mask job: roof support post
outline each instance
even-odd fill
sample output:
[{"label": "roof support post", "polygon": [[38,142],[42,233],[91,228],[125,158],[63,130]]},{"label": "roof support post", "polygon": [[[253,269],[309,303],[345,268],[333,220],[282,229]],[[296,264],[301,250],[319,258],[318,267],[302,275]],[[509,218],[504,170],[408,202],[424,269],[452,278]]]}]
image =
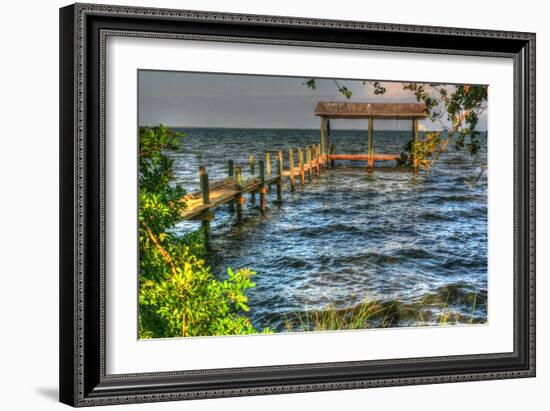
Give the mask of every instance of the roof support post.
[{"label": "roof support post", "polygon": [[367,168],[369,172],[373,172],[374,160],[374,155],[373,134],[373,125],[374,121],[372,117],[368,117],[368,159]]},{"label": "roof support post", "polygon": [[[326,121],[325,117],[320,117],[320,138],[321,150],[324,150],[325,142],[325,133]],[[323,154],[321,153],[320,153],[321,155]]]},{"label": "roof support post", "polygon": [[416,145],[418,138],[418,118],[413,118],[412,129],[412,134],[411,159],[411,163],[414,171],[418,173],[418,162],[416,154]]},{"label": "roof support post", "polygon": [[327,118],[326,123],[326,128],[327,138],[326,147],[324,148],[324,152],[325,156],[324,161],[328,168],[329,163],[329,159],[328,155],[330,154],[331,146],[331,135],[330,118]]}]

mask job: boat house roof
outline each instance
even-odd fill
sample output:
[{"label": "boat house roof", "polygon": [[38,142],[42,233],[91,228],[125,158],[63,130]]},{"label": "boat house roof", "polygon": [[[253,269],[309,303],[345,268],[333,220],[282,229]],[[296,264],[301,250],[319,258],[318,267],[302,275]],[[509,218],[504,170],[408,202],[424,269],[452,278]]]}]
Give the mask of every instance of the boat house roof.
[{"label": "boat house roof", "polygon": [[321,117],[328,118],[353,119],[377,118],[384,119],[404,119],[423,118],[427,117],[426,108],[425,103],[379,103],[357,102],[319,102],[316,107],[314,114]]}]

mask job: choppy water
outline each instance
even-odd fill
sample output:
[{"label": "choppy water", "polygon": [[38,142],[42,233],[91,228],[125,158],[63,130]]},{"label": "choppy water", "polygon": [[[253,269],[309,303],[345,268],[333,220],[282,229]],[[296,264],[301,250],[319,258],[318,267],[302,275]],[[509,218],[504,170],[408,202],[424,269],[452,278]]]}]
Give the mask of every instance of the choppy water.
[{"label": "choppy water", "polygon": [[[479,163],[486,161],[486,138],[482,135],[482,154],[477,161],[451,147],[427,175],[421,172],[419,176],[377,163],[373,174],[368,174],[364,163],[337,163],[337,167],[292,193],[286,184],[281,205],[274,204],[275,190],[268,194],[268,211],[264,217],[254,205],[245,204],[245,225],[235,226],[235,216],[229,213],[226,206],[217,208],[212,226],[212,270],[222,276],[228,267],[249,267],[256,271],[256,287],[249,291],[250,318],[257,328],[269,327],[274,330],[283,330],[283,317],[299,311],[322,309],[328,306],[345,307],[365,300],[394,301],[420,308],[425,302],[439,301],[439,306],[423,313],[422,323],[436,322],[441,309],[456,311],[466,318],[474,316],[481,323],[486,319],[487,271],[487,181],[485,175],[476,183],[472,183],[479,173]],[[215,129],[187,129],[179,151],[168,153],[174,158],[177,180],[188,190],[198,190],[198,165],[205,165],[211,180],[225,177],[227,160],[232,159],[246,170],[249,154],[263,157],[265,151],[302,147],[319,141],[319,130]],[[337,153],[367,153],[366,132],[361,130],[332,130]],[[375,131],[375,151],[382,153],[397,153],[410,138],[410,132],[394,131]],[[399,325],[418,324],[419,316],[415,314],[399,319]],[[181,232],[198,228],[197,222],[184,222],[177,227]],[[474,294],[477,302],[474,309],[471,301]]]}]

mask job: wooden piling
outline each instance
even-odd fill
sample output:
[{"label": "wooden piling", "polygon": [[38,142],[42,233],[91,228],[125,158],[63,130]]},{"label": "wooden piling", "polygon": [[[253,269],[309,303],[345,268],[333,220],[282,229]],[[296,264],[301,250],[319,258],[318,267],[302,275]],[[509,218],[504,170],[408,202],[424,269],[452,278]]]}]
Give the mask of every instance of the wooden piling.
[{"label": "wooden piling", "polygon": [[[199,166],[200,189],[202,194],[202,204],[206,205],[210,204],[210,200],[209,183],[208,174],[206,174],[205,166]],[[205,213],[205,218],[201,218],[201,223],[204,236],[205,240],[205,245],[208,250],[210,247],[210,218],[209,213]]]},{"label": "wooden piling", "polygon": [[331,150],[331,131],[330,120],[331,119],[327,118],[326,123],[326,131],[327,137],[326,148],[325,155],[326,153],[325,163],[328,168],[328,164],[329,166],[328,154],[330,154]]},{"label": "wooden piling", "polygon": [[244,201],[242,201],[246,199],[242,195],[242,170],[240,166],[235,167],[235,182],[237,193],[235,197],[237,220],[237,224],[242,224],[243,220],[242,210]]},{"label": "wooden piling", "polygon": [[[330,150],[330,154],[334,155],[335,153],[335,148],[334,144],[332,144]],[[334,168],[335,163],[334,160],[330,160],[330,167],[333,168]]]},{"label": "wooden piling", "polygon": [[294,153],[293,149],[289,149],[289,176],[291,188],[291,191],[295,191],[295,187],[294,162]]},{"label": "wooden piling", "polygon": [[324,167],[322,159],[323,158],[322,151],[322,147],[320,143],[318,146],[317,155],[318,153],[317,162],[320,174],[323,171]]},{"label": "wooden piling", "polygon": [[[227,168],[228,172],[228,177],[232,179],[234,179],[234,161],[232,160],[228,160]],[[233,203],[231,202],[228,207],[230,212],[234,212],[235,208]]]},{"label": "wooden piling", "polygon": [[263,160],[259,160],[258,164],[259,166],[259,177],[260,205],[260,209],[262,214],[264,214],[266,209],[266,198],[267,188],[265,182],[265,164]]},{"label": "wooden piling", "polygon": [[418,161],[416,155],[416,145],[418,138],[418,118],[413,118],[412,129],[413,138],[412,136],[411,158],[411,162],[414,172],[417,173],[418,171]]},{"label": "wooden piling", "polygon": [[283,160],[283,155],[282,151],[278,151],[277,163],[277,167],[279,178],[278,176],[277,189],[277,201],[282,203],[283,176],[283,169],[284,165]]},{"label": "wooden piling", "polygon": [[369,116],[368,121],[368,153],[369,157],[367,167],[368,171],[371,172],[373,171],[374,161],[374,155],[373,134],[373,118]]},{"label": "wooden piling", "polygon": [[305,183],[304,167],[304,163],[303,152],[302,148],[298,148],[298,157],[300,173],[301,186],[303,187]]},{"label": "wooden piling", "polygon": [[320,117],[320,147],[320,154],[322,155],[323,151],[324,153],[325,139],[325,135],[326,121],[325,117]]},{"label": "wooden piling", "polygon": [[308,180],[311,181],[312,181],[312,167],[311,160],[312,156],[311,152],[311,148],[308,144],[306,147],[306,160],[308,175]]},{"label": "wooden piling", "polygon": [[319,158],[319,154],[318,145],[314,145],[313,148],[313,162],[315,169],[316,175],[319,176],[320,174],[319,161],[318,163]]},{"label": "wooden piling", "polygon": [[249,167],[250,175],[254,175],[255,173],[255,156],[253,155],[249,155]]},{"label": "wooden piling", "polygon": [[[250,155],[249,158],[249,170],[250,176],[254,176],[255,172],[255,157],[254,155]],[[254,191],[250,193],[250,202],[251,204],[255,204],[256,195]]]},{"label": "wooden piling", "polygon": [[269,177],[271,174],[271,165],[270,152],[266,152],[265,155],[266,174]]}]

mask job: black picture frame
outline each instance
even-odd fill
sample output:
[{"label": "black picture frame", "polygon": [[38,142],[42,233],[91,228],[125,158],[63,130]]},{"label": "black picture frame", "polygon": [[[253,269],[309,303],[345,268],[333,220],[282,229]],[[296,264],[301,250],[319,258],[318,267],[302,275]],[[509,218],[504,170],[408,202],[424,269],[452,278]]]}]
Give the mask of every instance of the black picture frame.
[{"label": "black picture frame", "polygon": [[[526,377],[535,377],[535,34],[531,33],[282,17],[85,4],[76,4],[60,8],[60,401],[75,406],[83,406],[282,393]],[[285,365],[202,371],[180,371],[123,375],[106,375],[105,368],[104,236],[105,232],[104,183],[104,41],[110,35],[179,38],[187,36],[218,41],[348,48],[510,58],[514,67],[514,222],[514,273],[514,349],[512,353],[501,353],[398,360],[380,360],[298,365]]]}]

